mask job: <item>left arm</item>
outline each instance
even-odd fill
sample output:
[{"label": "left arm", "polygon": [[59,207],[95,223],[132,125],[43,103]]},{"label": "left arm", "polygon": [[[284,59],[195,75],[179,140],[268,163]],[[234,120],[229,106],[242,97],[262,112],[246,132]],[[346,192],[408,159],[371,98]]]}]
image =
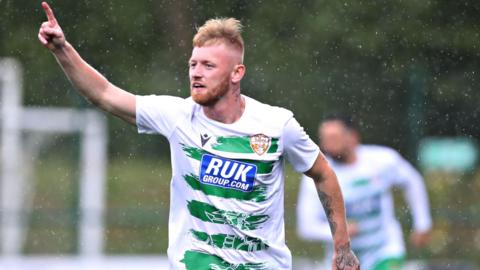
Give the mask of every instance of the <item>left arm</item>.
[{"label": "left arm", "polygon": [[342,193],[335,174],[322,153],[319,154],[311,169],[310,169],[304,173],[313,179],[320,199],[325,211],[330,227],[333,239],[334,248],[333,269],[360,269],[359,262],[355,255],[351,249],[349,236],[347,231],[347,227],[344,203]]},{"label": "left arm", "polygon": [[422,247],[428,244],[432,224],[427,191],[422,177],[418,171],[409,163],[398,154],[394,167],[395,166],[396,175],[397,179],[394,179],[397,185],[403,189],[404,196],[413,217],[413,230],[410,236],[411,243],[416,247]]},{"label": "left arm", "polygon": [[344,203],[340,188],[335,174],[316,144],[310,139],[304,130],[292,116],[285,125],[282,135],[285,155],[297,172],[302,172],[313,179],[322,204],[323,205],[332,234],[334,247],[333,264],[333,269],[351,270],[360,269],[359,262],[355,255],[351,249],[349,236],[347,232],[347,228]]},{"label": "left arm", "polygon": [[324,210],[318,197],[318,193],[316,189],[314,181],[310,178],[304,175],[300,181],[300,184],[297,203],[297,232],[300,237],[308,241],[320,241],[330,243],[332,243],[332,235],[330,232],[330,225],[328,221]]}]

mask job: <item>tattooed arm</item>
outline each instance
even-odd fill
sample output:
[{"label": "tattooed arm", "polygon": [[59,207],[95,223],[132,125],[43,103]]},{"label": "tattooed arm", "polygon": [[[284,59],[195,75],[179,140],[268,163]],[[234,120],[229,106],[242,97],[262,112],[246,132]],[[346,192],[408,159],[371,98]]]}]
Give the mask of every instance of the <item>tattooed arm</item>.
[{"label": "tattooed arm", "polygon": [[322,153],[320,153],[311,169],[304,173],[314,179],[318,194],[325,211],[330,227],[333,239],[334,248],[333,269],[360,269],[359,262],[350,247],[350,241],[347,229],[345,210],[342,194],[335,174]]}]

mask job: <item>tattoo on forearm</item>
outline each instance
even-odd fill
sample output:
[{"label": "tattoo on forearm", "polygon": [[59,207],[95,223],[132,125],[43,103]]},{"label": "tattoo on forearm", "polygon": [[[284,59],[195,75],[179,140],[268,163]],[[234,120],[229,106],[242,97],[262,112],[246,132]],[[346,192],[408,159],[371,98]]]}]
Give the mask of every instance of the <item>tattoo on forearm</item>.
[{"label": "tattoo on forearm", "polygon": [[346,244],[342,246],[340,246],[337,250],[337,256],[335,260],[335,262],[337,269],[358,269],[354,267],[359,267],[359,262],[355,255],[352,251],[350,247],[350,244]]},{"label": "tattoo on forearm", "polygon": [[333,219],[332,199],[329,195],[322,191],[318,191],[319,196],[325,211],[327,218],[328,222],[329,222],[332,235],[332,236],[335,235],[337,225]]}]

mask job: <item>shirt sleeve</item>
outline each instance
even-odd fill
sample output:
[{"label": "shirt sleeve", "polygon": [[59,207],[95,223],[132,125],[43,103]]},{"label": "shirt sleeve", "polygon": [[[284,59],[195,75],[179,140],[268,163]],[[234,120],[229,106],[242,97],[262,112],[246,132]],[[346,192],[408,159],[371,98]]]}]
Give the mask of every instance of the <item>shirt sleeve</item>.
[{"label": "shirt sleeve", "polygon": [[402,187],[405,199],[409,207],[413,217],[413,226],[415,231],[423,232],[429,230],[432,225],[428,196],[424,183],[423,178],[419,172],[407,161],[397,153],[395,153],[394,158],[395,161],[392,167],[391,174],[394,185]]},{"label": "shirt sleeve", "polygon": [[284,128],[282,137],[283,137],[284,152],[287,159],[292,165],[297,172],[303,173],[311,169],[320,152],[318,147],[310,138],[306,133],[303,128],[296,120],[296,119],[292,117],[287,122]]},{"label": "shirt sleeve", "polygon": [[161,134],[169,138],[175,129],[180,119],[185,115],[187,103],[185,99],[179,97],[162,95],[161,96],[153,95],[147,96],[136,96],[136,122],[139,133],[154,134]]},{"label": "shirt sleeve", "polygon": [[299,236],[305,240],[312,241],[333,242],[329,224],[324,210],[319,198],[313,179],[303,175],[300,184],[297,207],[297,232]]}]

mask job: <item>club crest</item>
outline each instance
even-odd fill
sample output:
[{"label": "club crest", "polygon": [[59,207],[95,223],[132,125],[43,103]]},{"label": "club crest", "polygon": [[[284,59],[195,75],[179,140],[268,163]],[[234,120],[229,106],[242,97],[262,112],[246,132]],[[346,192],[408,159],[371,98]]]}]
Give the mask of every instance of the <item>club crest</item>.
[{"label": "club crest", "polygon": [[250,137],[250,145],[252,149],[256,154],[261,155],[262,155],[267,152],[270,147],[271,143],[271,138],[263,134],[257,134]]}]

